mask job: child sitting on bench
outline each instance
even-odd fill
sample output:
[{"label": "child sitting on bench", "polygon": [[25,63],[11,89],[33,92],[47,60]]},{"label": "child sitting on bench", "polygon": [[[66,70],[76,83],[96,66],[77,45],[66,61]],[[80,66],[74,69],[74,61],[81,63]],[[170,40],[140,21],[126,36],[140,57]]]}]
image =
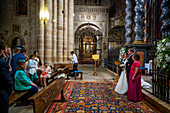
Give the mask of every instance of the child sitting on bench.
[{"label": "child sitting on bench", "polygon": [[[46,61],[45,60],[44,66],[45,66],[43,71],[42,69],[42,74],[40,76],[41,87],[44,83],[44,88],[46,85],[46,78],[50,78],[51,76],[52,70],[51,72],[51,68],[52,67],[48,66],[48,62]],[[43,81],[43,82],[42,83],[42,81]]]}]

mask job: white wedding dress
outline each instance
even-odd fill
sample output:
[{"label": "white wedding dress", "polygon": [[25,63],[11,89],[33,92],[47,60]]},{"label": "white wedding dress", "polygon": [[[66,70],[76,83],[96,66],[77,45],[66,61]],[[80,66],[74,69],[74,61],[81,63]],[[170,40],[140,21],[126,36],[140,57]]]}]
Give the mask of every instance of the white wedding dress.
[{"label": "white wedding dress", "polygon": [[[115,91],[120,94],[123,94],[127,92],[128,88],[128,86],[126,74],[124,69],[121,74],[117,84],[115,88]],[[126,63],[125,61],[124,65]]]},{"label": "white wedding dress", "polygon": [[121,75],[115,88],[115,91],[120,94],[123,94],[127,92],[128,88],[127,78],[126,75],[125,71],[126,70],[122,71]]}]

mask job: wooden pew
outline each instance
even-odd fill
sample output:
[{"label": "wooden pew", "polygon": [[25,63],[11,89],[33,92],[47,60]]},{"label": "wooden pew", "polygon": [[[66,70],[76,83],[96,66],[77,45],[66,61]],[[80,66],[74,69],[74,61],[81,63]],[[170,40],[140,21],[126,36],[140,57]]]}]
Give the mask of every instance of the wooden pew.
[{"label": "wooden pew", "polygon": [[27,93],[29,91],[25,91],[21,92],[16,92],[12,93],[9,97],[9,104],[11,104],[15,101],[17,100]]},{"label": "wooden pew", "polygon": [[[46,81],[47,86],[48,85],[54,81],[55,80],[56,80],[58,75],[62,73],[66,73],[67,74],[69,70],[68,71],[68,66],[65,66],[63,69],[62,67],[60,71],[57,71],[57,70],[52,73],[50,78],[47,78]],[[67,77],[68,79],[68,76]]]},{"label": "wooden pew", "polygon": [[54,81],[55,79],[55,75],[56,77],[59,73],[60,72],[56,71],[52,73],[50,78],[46,78],[46,84],[48,85]]},{"label": "wooden pew", "polygon": [[62,68],[66,66],[68,66],[69,71],[70,70],[73,70],[73,64],[71,63],[55,63],[54,66],[54,70],[58,70],[58,68]]},{"label": "wooden pew", "polygon": [[71,63],[58,63],[54,64],[54,70],[59,70],[57,69],[67,67],[64,72],[65,73],[67,74],[67,78],[65,79],[69,80],[68,74],[69,76],[70,74],[70,73],[73,69],[73,64]]},{"label": "wooden pew", "polygon": [[[44,113],[44,112],[47,108],[53,101],[62,102],[66,102],[66,101],[63,94],[63,90],[65,86],[65,79],[63,78],[59,78],[61,79],[58,79],[53,82],[49,85],[47,86],[42,90],[36,94],[29,98],[29,100],[32,100],[33,101],[33,105],[34,113]],[[56,96],[60,94],[61,92],[61,99],[59,100],[55,100]]]}]

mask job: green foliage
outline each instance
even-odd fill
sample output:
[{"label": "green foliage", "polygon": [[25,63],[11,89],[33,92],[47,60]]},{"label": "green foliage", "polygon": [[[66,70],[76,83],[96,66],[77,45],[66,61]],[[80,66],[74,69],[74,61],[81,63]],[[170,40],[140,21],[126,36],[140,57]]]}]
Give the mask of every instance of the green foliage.
[{"label": "green foliage", "polygon": [[121,57],[122,53],[125,53],[126,52],[126,48],[124,47],[123,46],[120,50],[119,58],[118,61],[121,62]]},{"label": "green foliage", "polygon": [[161,68],[161,70],[170,70],[170,36],[166,38],[165,38],[162,40],[158,42],[156,56],[157,66]]}]

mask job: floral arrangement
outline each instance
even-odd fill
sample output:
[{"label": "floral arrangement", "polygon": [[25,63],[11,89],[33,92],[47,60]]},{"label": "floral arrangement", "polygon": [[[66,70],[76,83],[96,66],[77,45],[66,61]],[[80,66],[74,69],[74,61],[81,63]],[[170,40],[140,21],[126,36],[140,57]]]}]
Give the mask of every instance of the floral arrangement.
[{"label": "floral arrangement", "polygon": [[161,70],[165,70],[164,69],[170,70],[170,36],[166,38],[165,38],[162,40],[158,42],[156,56],[157,66],[161,68]]},{"label": "floral arrangement", "polygon": [[123,46],[120,50],[119,59],[118,60],[120,63],[122,58],[121,57],[122,53],[125,53],[126,52],[126,48],[124,47]]}]

